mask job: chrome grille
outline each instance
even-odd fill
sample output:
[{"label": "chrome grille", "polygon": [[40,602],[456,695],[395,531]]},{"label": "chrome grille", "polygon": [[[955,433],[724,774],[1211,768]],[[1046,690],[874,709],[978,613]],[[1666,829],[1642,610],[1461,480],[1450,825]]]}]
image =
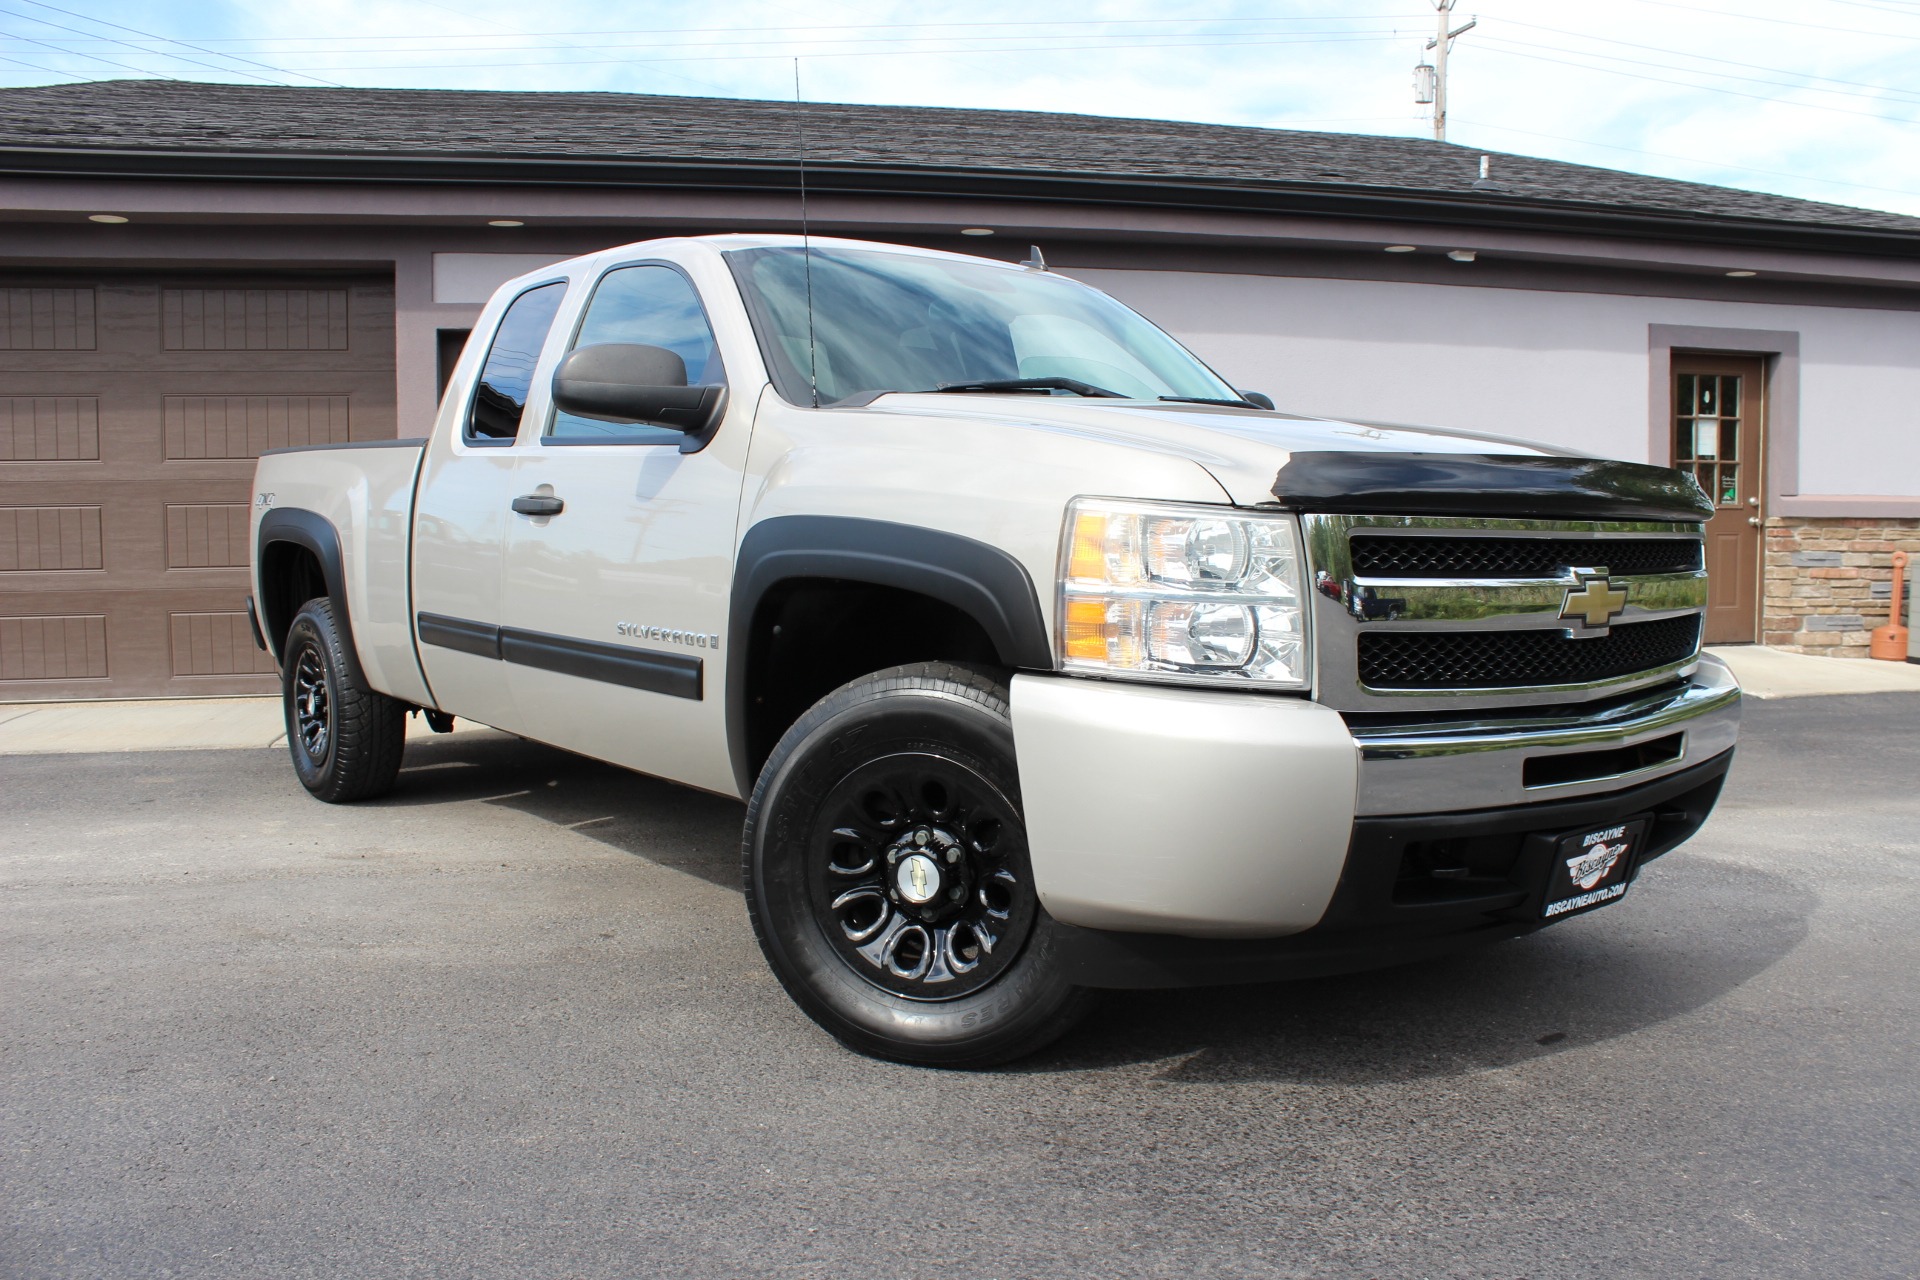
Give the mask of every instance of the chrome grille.
[{"label": "chrome grille", "polygon": [[1572,521],[1306,514],[1302,519],[1313,576],[1317,699],[1349,712],[1472,710],[1582,703],[1669,680],[1696,662],[1707,595],[1700,526],[1689,523]]}]

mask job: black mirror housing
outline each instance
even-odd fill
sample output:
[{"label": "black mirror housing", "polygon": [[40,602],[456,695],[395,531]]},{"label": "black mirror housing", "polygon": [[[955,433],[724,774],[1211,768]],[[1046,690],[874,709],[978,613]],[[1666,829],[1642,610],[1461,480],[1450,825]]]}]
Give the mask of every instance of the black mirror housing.
[{"label": "black mirror housing", "polygon": [[718,422],[725,401],[724,385],[688,386],[684,360],[672,350],[650,345],[607,343],[578,347],[561,362],[552,379],[552,399],[557,408],[569,414],[611,423],[642,423],[670,428],[702,440]]},{"label": "black mirror housing", "polygon": [[1244,390],[1240,390],[1239,394],[1245,401],[1262,409],[1269,410],[1274,410],[1276,406],[1271,397],[1261,392]]}]

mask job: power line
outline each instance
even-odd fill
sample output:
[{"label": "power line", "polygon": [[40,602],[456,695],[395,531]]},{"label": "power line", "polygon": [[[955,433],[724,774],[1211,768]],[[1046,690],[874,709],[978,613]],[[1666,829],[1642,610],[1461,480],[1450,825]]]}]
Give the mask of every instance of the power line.
[{"label": "power line", "polygon": [[[1088,26],[1207,25],[1250,23],[1425,20],[1424,14],[1344,14],[1261,17],[1031,20],[1023,21],[979,21],[777,26],[772,29],[806,32],[1046,27],[1055,26],[1083,29]],[[572,36],[718,34],[751,33],[769,29],[764,26],[631,28],[566,31],[505,32],[497,36],[477,33],[457,38],[484,39],[559,38]],[[398,41],[445,38],[447,33],[439,33],[407,35],[248,37],[200,37],[204,43],[280,44],[309,43],[345,39],[361,41]]]},{"label": "power line", "polygon": [[[1487,42],[1511,50],[1531,49],[1577,57],[1678,72],[1793,90],[1877,101],[1907,101],[1920,105],[1920,94],[1888,88],[1881,93],[1866,93],[1791,82],[1657,62],[1523,41],[1514,41],[1489,36]],[[1719,86],[1687,83],[1686,87],[1720,92]],[[1595,66],[1589,69],[1606,70],[1610,68]],[[1678,85],[1687,82],[1667,81]]]},{"label": "power line", "polygon": [[[1143,32],[1121,32],[1106,34],[1064,33],[1057,35],[1034,34],[1003,36],[976,35],[941,37],[916,36],[803,38],[781,37],[756,40],[732,39],[682,42],[663,47],[674,49],[735,48],[867,45],[909,46],[932,43],[1082,40],[1162,42],[1218,34],[1195,31],[1191,33]],[[522,45],[509,49],[482,48],[436,45],[389,50],[330,48],[300,50],[298,56],[348,55],[379,56],[428,53],[461,54],[525,53],[530,52],[662,48],[658,42],[612,44],[603,42],[590,47],[576,44]],[[1280,36],[1284,42],[1317,42],[1340,36],[1364,35],[1382,39],[1400,38],[1391,30],[1359,29],[1313,33],[1255,32],[1250,37]],[[1219,44],[1238,44],[1249,41],[1249,35],[1234,35],[1230,40],[1222,38]],[[1126,47],[1118,44],[1092,47]],[[806,56],[820,56],[810,51]]]},{"label": "power line", "polygon": [[1776,96],[1761,95],[1718,86],[1696,84],[1585,63],[1498,47],[1512,42],[1497,42],[1491,39],[1483,42],[1486,52],[1499,56],[1514,57],[1669,85],[1704,92],[1718,93],[1776,105],[1823,111],[1898,124],[1914,124],[1914,120],[1816,103],[1798,102]]},{"label": "power line", "polygon": [[[769,53],[706,55],[681,58],[625,58],[515,62],[402,64],[327,64],[316,69],[336,72],[349,71],[466,70],[585,66],[590,65],[646,65],[697,62],[732,62],[790,58],[790,53]],[[1035,52],[1114,51],[1127,49],[1126,45],[1098,44],[1094,45],[1048,45],[1017,48],[820,51],[807,53],[808,58],[936,56]],[[1161,44],[1161,48],[1203,48],[1382,42],[1402,39],[1391,33],[1339,38],[1311,36],[1276,40],[1245,39],[1187,41]]]},{"label": "power line", "polygon": [[40,46],[69,57],[79,57],[132,71],[143,77],[157,76],[164,79],[178,79],[163,72],[158,72],[120,62],[94,54],[66,50],[44,41],[10,32],[0,31],[0,36]]},{"label": "power line", "polygon": [[[202,48],[187,42],[146,32],[119,24],[77,13],[45,3],[41,0],[21,0],[21,2],[43,9],[115,29],[124,31],[150,39],[159,40],[213,56],[226,58],[231,61],[243,62],[275,73],[282,76],[295,75],[334,87],[346,87],[333,82],[324,80],[298,72],[292,72],[257,61],[253,59]],[[214,67],[213,69],[233,74],[235,69],[224,67]],[[50,26],[57,25],[42,19],[34,19]],[[254,74],[255,79],[265,79],[253,73],[239,72],[239,74]],[[198,61],[191,59],[186,59],[173,55],[180,61]],[[110,39],[112,37],[92,37]]]},{"label": "power line", "polygon": [[[1855,86],[1887,93],[1920,96],[1912,91],[1874,83],[1844,79],[1738,61],[1657,46],[1645,45],[1511,19],[1502,19],[1503,23],[1583,40],[1594,41],[1651,52],[1666,53],[1673,56],[1789,76]],[[1607,55],[1589,54],[1598,57]]]},{"label": "power line", "polygon": [[[43,18],[9,9],[0,8],[0,13],[56,29],[82,35],[89,39],[127,48],[143,56],[172,58],[176,61],[188,62],[227,74],[233,74],[233,68],[227,67],[144,48],[127,41],[104,37],[49,21]],[[240,72],[253,78],[263,80],[268,79],[254,73]],[[48,46],[58,48],[58,44]],[[82,52],[78,56],[88,56]]]},{"label": "power line", "polygon": [[70,72],[62,71],[6,55],[0,55],[0,61],[5,61],[57,76],[76,78],[91,83],[98,83],[99,79]]},{"label": "power line", "polygon": [[1720,17],[1785,25],[1831,33],[1857,34],[1889,39],[1920,41],[1920,36],[1882,31],[1836,27],[1829,24],[1803,22],[1749,13],[1742,13],[1681,3],[1676,0],[1638,0],[1639,3],[1672,9],[1686,10]]},{"label": "power line", "polygon": [[[656,70],[656,74],[726,96],[729,90],[720,86],[675,72]],[[433,0],[417,0],[423,3],[469,21],[476,21],[473,17]],[[507,38],[522,39],[527,37],[517,35],[502,25],[489,19],[476,19],[498,28],[504,33],[502,37],[477,37],[482,38]],[[584,47],[570,44],[562,47],[572,50]]]}]

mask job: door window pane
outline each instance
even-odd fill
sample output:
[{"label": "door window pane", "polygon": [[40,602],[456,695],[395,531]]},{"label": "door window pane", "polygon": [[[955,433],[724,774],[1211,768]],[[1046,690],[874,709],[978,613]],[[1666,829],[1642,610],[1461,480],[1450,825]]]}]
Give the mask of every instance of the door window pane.
[{"label": "door window pane", "polygon": [[1718,505],[1732,507],[1743,505],[1740,480],[1742,383],[1741,375],[1677,374],[1675,378],[1675,398],[1678,409],[1675,418],[1674,457],[1677,465],[1694,475],[1701,487]]},{"label": "door window pane", "polygon": [[[689,386],[724,385],[725,378],[711,328],[692,284],[677,271],[659,264],[617,268],[603,277],[592,297],[573,347],[610,343],[651,345],[672,350],[685,362]],[[684,433],[654,425],[606,423],[556,411],[547,433],[551,439],[631,444],[679,444]]]},{"label": "door window pane", "polygon": [[565,282],[556,282],[521,293],[510,305],[494,337],[474,395],[464,433],[469,443],[509,443],[517,434],[532,381],[534,368],[566,289]]}]

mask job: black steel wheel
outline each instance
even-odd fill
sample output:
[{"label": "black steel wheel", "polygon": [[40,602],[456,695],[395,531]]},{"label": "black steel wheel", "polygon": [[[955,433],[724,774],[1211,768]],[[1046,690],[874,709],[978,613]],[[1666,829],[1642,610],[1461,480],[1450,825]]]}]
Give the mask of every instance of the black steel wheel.
[{"label": "black steel wheel", "polygon": [[407,706],[366,686],[354,666],[328,600],[316,599],[305,603],[288,630],[283,655],[283,705],[289,750],[297,777],[311,794],[329,803],[343,803],[386,795],[397,780],[404,744]]},{"label": "black steel wheel", "polygon": [[1038,901],[1025,837],[1005,683],[993,674],[949,664],[920,664],[874,674],[843,687],[816,704],[787,732],[764,768],[749,804],[742,865],[755,933],[776,975],[803,1010],[851,1048],[878,1056],[931,1065],[979,1067],[1028,1054],[1072,1027],[1091,997],[1062,980],[1053,959],[1055,926]]}]

